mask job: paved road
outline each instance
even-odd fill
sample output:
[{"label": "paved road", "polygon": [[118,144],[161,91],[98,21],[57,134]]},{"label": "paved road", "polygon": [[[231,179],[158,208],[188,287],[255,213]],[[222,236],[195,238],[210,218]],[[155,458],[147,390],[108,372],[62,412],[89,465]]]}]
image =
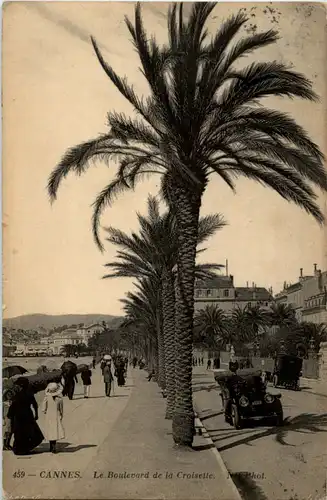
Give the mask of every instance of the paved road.
[{"label": "paved road", "polygon": [[212,372],[206,372],[201,368],[194,368],[194,388],[195,402],[201,418],[234,480],[241,489],[246,500],[263,500],[267,499],[290,500],[321,500],[326,497],[327,429],[327,395],[312,392],[307,381],[300,392],[268,388],[272,392],[281,392],[286,424],[280,428],[261,426],[236,430],[224,421],[218,387],[214,382]]}]

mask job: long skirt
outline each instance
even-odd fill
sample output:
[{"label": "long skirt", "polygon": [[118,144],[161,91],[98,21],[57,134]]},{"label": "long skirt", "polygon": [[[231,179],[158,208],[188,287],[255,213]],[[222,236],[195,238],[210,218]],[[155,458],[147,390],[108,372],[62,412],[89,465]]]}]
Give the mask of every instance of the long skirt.
[{"label": "long skirt", "polygon": [[37,423],[33,418],[27,421],[20,419],[15,419],[13,426],[13,433],[14,437],[13,450],[16,455],[24,455],[29,453],[40,444],[44,440],[44,436]]},{"label": "long skirt", "polygon": [[126,384],[125,383],[124,370],[117,370],[117,382],[118,386],[122,386]]},{"label": "long skirt", "polygon": [[66,383],[66,393],[69,399],[72,400],[73,398],[75,386],[75,382],[74,379],[68,379]]}]

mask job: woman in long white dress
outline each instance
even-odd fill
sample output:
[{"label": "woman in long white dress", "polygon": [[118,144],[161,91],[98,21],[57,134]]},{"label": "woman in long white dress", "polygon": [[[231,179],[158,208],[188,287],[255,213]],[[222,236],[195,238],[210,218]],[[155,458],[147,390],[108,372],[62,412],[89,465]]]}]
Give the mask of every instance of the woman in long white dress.
[{"label": "woman in long white dress", "polygon": [[50,452],[55,453],[57,452],[56,445],[57,441],[65,437],[65,433],[62,422],[63,418],[63,406],[62,389],[61,385],[53,382],[49,383],[45,391],[45,396],[42,409],[45,414],[45,422],[44,433],[45,437],[50,443]]}]

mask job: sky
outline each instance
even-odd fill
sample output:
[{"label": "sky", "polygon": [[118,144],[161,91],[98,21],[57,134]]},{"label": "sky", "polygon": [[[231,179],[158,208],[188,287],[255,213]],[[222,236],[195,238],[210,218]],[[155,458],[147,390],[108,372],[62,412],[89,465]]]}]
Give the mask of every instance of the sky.
[{"label": "sky", "polygon": [[[3,140],[4,318],[35,313],[56,314],[83,313],[122,314],[120,299],[133,285],[130,279],[103,280],[104,264],[115,259],[115,248],[105,242],[105,252],[101,253],[94,244],[91,233],[92,204],[97,194],[114,177],[116,166],[97,163],[82,177],[69,176],[63,181],[56,203],[50,205],[46,190],[47,178],[67,148],[106,132],[106,115],[109,110],[132,114],[132,109],[111,83],[99,65],[90,42],[90,34],[96,38],[106,59],[121,76],[126,75],[139,94],[146,94],[147,86],[139,70],[138,60],[124,21],[124,15],[133,17],[133,2],[10,2],[4,5],[3,38]],[[288,203],[266,188],[245,179],[238,180],[236,196],[219,178],[212,178],[203,198],[201,214],[222,213],[229,225],[210,239],[202,261],[224,264],[227,258],[229,274],[233,274],[236,286],[245,286],[246,281],[279,291],[285,282],[296,282],[301,267],[305,274],[312,274],[314,262],[322,269],[327,269],[326,232],[308,215],[297,207]],[[210,34],[214,32],[225,18],[241,9],[246,9],[249,19],[245,31],[273,29],[280,31],[281,39],[273,46],[256,51],[255,60],[279,60],[291,65],[312,80],[321,101],[317,104],[273,98],[264,100],[267,106],[288,112],[303,126],[323,151],[327,153],[324,114],[326,107],[326,84],[325,71],[326,49],[325,13],[322,4],[279,3],[255,4],[220,3],[215,9],[208,25]],[[124,194],[104,214],[101,221],[103,226],[113,226],[127,232],[137,229],[136,212],[145,213],[147,194],[158,194],[159,178],[155,177],[137,186],[136,191]],[[142,5],[145,26],[162,42],[166,40],[166,15],[168,4],[147,2]],[[254,60],[252,56],[242,61],[245,65]],[[321,206],[326,211],[326,205],[321,197]]]}]

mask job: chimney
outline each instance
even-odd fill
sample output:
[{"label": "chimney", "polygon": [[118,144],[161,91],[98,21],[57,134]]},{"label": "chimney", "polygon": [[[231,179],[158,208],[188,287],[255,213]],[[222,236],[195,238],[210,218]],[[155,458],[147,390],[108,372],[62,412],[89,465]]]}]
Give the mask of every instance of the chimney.
[{"label": "chimney", "polygon": [[249,283],[247,280],[246,284],[246,288],[250,287],[249,286],[248,287]]},{"label": "chimney", "polygon": [[254,282],[252,282],[252,288],[254,288]]},{"label": "chimney", "polygon": [[299,279],[301,280],[303,277],[303,268],[300,268],[300,275]]},{"label": "chimney", "polygon": [[314,267],[314,274],[316,277],[317,271],[317,265],[315,262]]},{"label": "chimney", "polygon": [[226,259],[226,276],[228,276],[228,259]]}]

